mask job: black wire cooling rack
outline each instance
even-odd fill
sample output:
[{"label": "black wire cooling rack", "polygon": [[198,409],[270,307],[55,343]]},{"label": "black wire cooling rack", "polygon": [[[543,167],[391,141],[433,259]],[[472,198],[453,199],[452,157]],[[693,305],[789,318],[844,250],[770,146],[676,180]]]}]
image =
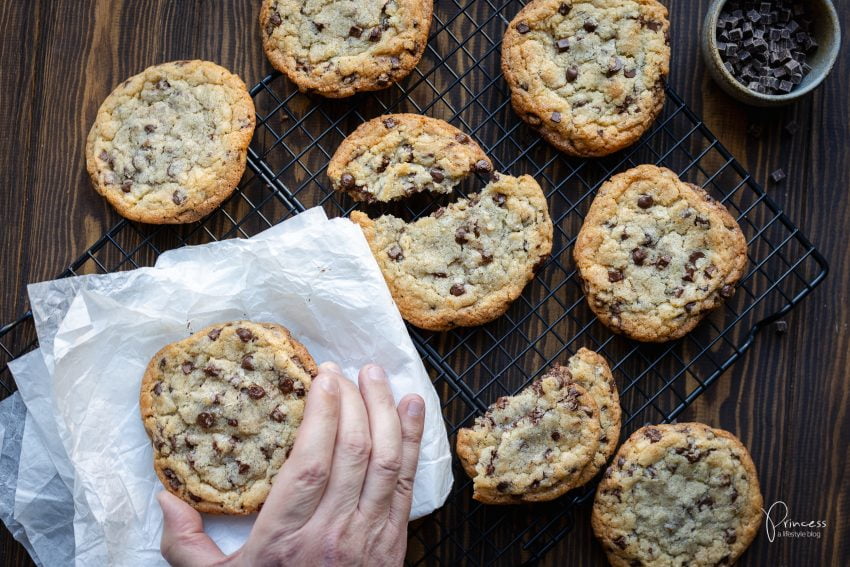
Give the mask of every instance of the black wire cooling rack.
[{"label": "black wire cooling rack", "polygon": [[[822,281],[828,269],[825,259],[674,92],[668,88],[666,107],[653,127],[635,146],[607,158],[591,160],[569,158],[553,150],[515,116],[510,107],[509,92],[500,74],[500,42],[505,26],[521,7],[521,2],[489,0],[438,1],[427,51],[412,76],[387,90],[344,100],[324,100],[303,95],[278,74],[270,75],[252,89],[258,115],[257,130],[249,152],[250,171],[232,197],[207,219],[189,226],[145,226],[122,220],[60,275],[103,273],[151,265],[162,250],[232,237],[248,237],[312,206],[322,206],[332,216],[347,215],[356,203],[332,192],[325,174],[326,163],[344,137],[363,121],[387,112],[414,112],[442,118],[474,136],[504,173],[534,175],[546,192],[555,229],[553,256],[503,317],[485,326],[437,334],[409,328],[439,394],[452,445],[457,429],[468,424],[499,396],[516,393],[556,361],[564,361],[583,345],[599,352],[609,361],[621,393],[625,436],[644,423],[671,422],[749,348],[761,328],[786,314]],[[749,269],[736,295],[684,339],[663,345],[642,345],[614,335],[598,322],[586,305],[571,257],[575,237],[598,186],[616,172],[644,163],[656,163],[676,171],[683,179],[703,186],[735,214],[749,242]],[[455,486],[444,508],[410,526],[409,564],[533,564],[571,530],[574,508],[591,497],[593,487],[577,490],[552,503],[509,507],[484,506],[471,500],[471,482],[455,462]],[[29,313],[0,329],[0,398],[15,390],[7,362],[37,346]],[[438,202],[423,196],[395,210],[410,219],[428,213]],[[464,193],[482,185],[473,179],[458,191]]]}]

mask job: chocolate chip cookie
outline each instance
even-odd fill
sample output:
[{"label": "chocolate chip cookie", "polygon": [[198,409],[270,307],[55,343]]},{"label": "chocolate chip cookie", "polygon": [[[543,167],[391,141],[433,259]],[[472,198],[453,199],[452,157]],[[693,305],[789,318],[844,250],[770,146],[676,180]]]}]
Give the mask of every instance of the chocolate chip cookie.
[{"label": "chocolate chip cookie", "polygon": [[519,295],[551,252],[553,229],[545,197],[539,185],[530,176],[514,177],[494,173],[493,180],[479,193],[455,202],[409,224],[389,214],[374,220],[357,211],[351,212],[351,220],[360,225],[399,309],[405,320],[420,328],[437,331],[447,330],[460,326],[474,326],[486,323],[502,315]]},{"label": "chocolate chip cookie", "polygon": [[335,190],[347,192],[354,200],[370,202],[387,202],[423,191],[446,194],[451,193],[454,187],[472,172],[490,174],[493,170],[492,162],[470,136],[442,120],[415,114],[393,114],[375,118],[361,125],[342,142],[330,162],[327,171]]},{"label": "chocolate chip cookie", "polygon": [[663,81],[669,72],[669,52],[667,9],[655,0],[533,0],[524,7],[510,23],[504,35],[502,50],[502,70],[511,90],[513,107],[522,119],[537,130],[551,144],[567,154],[586,157],[607,155],[631,145],[645,132],[661,111],[665,98]]},{"label": "chocolate chip cookie", "polygon": [[473,499],[490,504],[504,504],[552,500],[576,486],[584,469],[593,459],[598,449],[600,432],[599,411],[591,395],[583,388],[567,380],[558,372],[550,372],[515,396],[499,398],[482,417],[476,418],[474,427],[458,430],[456,450],[464,469],[473,480]]},{"label": "chocolate chip cookie", "polygon": [[212,62],[195,60],[172,62],[154,66],[126,80],[113,91],[102,104],[87,139],[86,154],[87,168],[95,188],[122,216],[134,221],[158,224],[190,223],[206,216],[233,192],[245,170],[247,151],[255,126],[255,112],[252,99],[240,78]]},{"label": "chocolate chip cookie", "polygon": [[613,177],[601,187],[592,204],[577,238],[574,255],[584,285],[589,306],[601,321],[613,330],[640,341],[661,342],[679,338],[691,331],[705,315],[735,293],[736,284],[744,274],[747,263],[747,243],[739,225],[723,205],[712,198],[702,188],[682,181],[670,170],[650,165],[642,165]]},{"label": "chocolate chip cookie", "polygon": [[300,90],[332,98],[348,97],[358,92],[383,89],[407,76],[419,61],[426,47],[433,8],[433,0],[320,0],[309,2],[298,0],[264,0],[260,12],[261,34],[265,53],[274,67],[289,77]]},{"label": "chocolate chip cookie", "polygon": [[698,423],[683,423],[671,425],[646,426],[634,433],[622,446],[598,487],[592,513],[592,527],[613,566],[686,566],[690,567],[732,565],[752,542],[761,524],[762,497],[755,468],[747,449],[730,433]]},{"label": "chocolate chip cookie", "polygon": [[550,374],[556,374],[565,380],[585,389],[598,407],[600,427],[598,449],[591,461],[586,465],[575,485],[582,486],[592,479],[605,465],[615,450],[619,441],[621,422],[621,410],[617,388],[609,366],[603,357],[597,353],[582,347],[575,355],[570,358],[566,367],[557,364],[550,370]]},{"label": "chocolate chip cookie", "polygon": [[154,448],[154,468],[164,487],[202,512],[216,514],[248,514],[258,511],[267,497],[272,481],[289,454],[302,418],[306,394],[317,371],[316,364],[305,348],[281,325],[237,321],[206,328],[183,340],[167,345],[152,358],[142,379],[140,405],[143,422]]}]

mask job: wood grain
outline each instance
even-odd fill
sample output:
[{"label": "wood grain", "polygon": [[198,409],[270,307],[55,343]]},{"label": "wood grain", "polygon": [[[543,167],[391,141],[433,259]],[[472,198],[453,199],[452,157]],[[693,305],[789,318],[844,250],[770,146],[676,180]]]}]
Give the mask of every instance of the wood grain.
[{"label": "wood grain", "polygon": [[[789,331],[782,336],[769,331],[758,337],[754,347],[682,416],[734,431],[750,449],[759,471],[766,503],[785,500],[794,519],[827,521],[822,539],[769,540],[761,535],[741,560],[740,565],[845,565],[850,563],[850,495],[846,484],[850,441],[849,395],[845,380],[850,372],[850,312],[848,308],[850,259],[846,228],[850,219],[850,107],[850,61],[843,53],[827,82],[807,99],[781,110],[754,110],[740,105],[725,95],[707,78],[697,50],[698,31],[708,0],[671,3],[673,59],[670,82],[711,129],[827,256],[833,270],[826,282],[787,319]],[[36,0],[4,2],[0,8],[0,146],[2,158],[0,205],[4,220],[0,223],[0,322],[9,321],[26,309],[25,284],[53,277],[117,221],[117,216],[90,188],[83,162],[84,139],[100,103],[118,82],[151,64],[174,59],[203,58],[214,60],[239,74],[250,86],[271,70],[262,52],[256,21],[258,2],[251,0],[224,2],[195,1]],[[547,556],[545,565],[601,565],[605,560],[589,529],[589,509],[577,513],[574,531]],[[0,545],[0,564],[5,566],[33,564],[4,529]],[[769,183],[769,173],[781,166],[789,177],[779,185]],[[850,33],[850,9],[838,8],[844,30]],[[794,137],[783,133],[783,126],[793,119],[801,128]],[[746,134],[751,122],[763,127],[759,140]],[[845,32],[844,54],[850,40]]]}]

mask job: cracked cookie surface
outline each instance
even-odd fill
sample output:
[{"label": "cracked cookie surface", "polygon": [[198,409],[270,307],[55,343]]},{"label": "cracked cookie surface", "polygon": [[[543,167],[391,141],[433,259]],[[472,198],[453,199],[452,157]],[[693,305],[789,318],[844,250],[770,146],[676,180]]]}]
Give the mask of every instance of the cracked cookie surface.
[{"label": "cracked cookie surface", "polygon": [[284,327],[275,324],[237,321],[208,327],[180,341],[167,345],[151,359],[142,381],[140,405],[143,422],[154,449],[154,468],[164,487],[201,512],[217,514],[250,514],[260,509],[268,494],[273,479],[288,456],[302,418],[306,394],[317,371],[315,362],[306,350]]},{"label": "cracked cookie surface", "polygon": [[594,401],[599,411],[600,430],[599,435],[599,446],[594,456],[583,470],[575,486],[582,486],[592,479],[605,465],[615,450],[619,441],[621,422],[621,410],[617,388],[609,366],[602,356],[586,348],[582,348],[570,358],[566,366],[555,365],[550,372],[585,389]]},{"label": "cracked cookie surface", "polygon": [[568,154],[586,157],[607,155],[633,144],[653,122],[662,109],[665,98],[663,80],[669,72],[669,51],[667,9],[655,0],[533,0],[522,9],[506,28],[502,50],[502,70],[511,89],[513,107],[522,119],[540,132],[549,143]]},{"label": "cracked cookie surface", "polygon": [[172,62],[153,66],[123,82],[103,102],[88,136],[86,148],[87,169],[96,190],[123,216],[134,221],[158,224],[188,223],[198,220],[208,214],[233,192],[245,170],[248,145],[255,128],[255,113],[252,99],[240,78],[212,62],[195,60]]},{"label": "cracked cookie surface", "polygon": [[411,223],[390,215],[373,220],[359,211],[351,212],[351,219],[361,227],[403,318],[417,327],[437,331],[484,324],[502,315],[519,295],[551,252],[553,229],[545,196],[536,181],[528,175],[517,178],[497,173],[483,191],[453,203]]},{"label": "cracked cookie surface", "polygon": [[442,120],[415,114],[392,114],[378,117],[362,124],[343,141],[329,163],[327,171],[335,189],[346,193],[356,200],[370,202],[386,202],[405,197],[421,191],[446,194],[451,193],[454,187],[473,172],[487,174],[493,171],[492,163],[475,141],[468,135]]},{"label": "cracked cookie surface", "polygon": [[285,74],[303,91],[316,93],[333,98],[348,97],[358,92],[383,89],[407,76],[419,61],[426,47],[433,8],[433,0],[316,0],[309,2],[297,0],[264,0],[260,12],[260,24],[264,50],[273,66]]},{"label": "cracked cookie surface", "polygon": [[614,176],[601,187],[592,204],[577,238],[574,255],[584,285],[589,306],[603,324],[638,341],[661,342],[682,337],[693,329],[705,315],[734,294],[736,284],[744,274],[747,263],[747,243],[739,225],[724,206],[709,196],[702,188],[683,182],[670,170],[650,165],[643,165]]},{"label": "cracked cookie surface", "polygon": [[576,486],[585,468],[597,452],[600,426],[598,409],[592,397],[584,388],[564,379],[559,373],[550,371],[517,395],[499,398],[483,416],[476,418],[474,427],[459,430],[455,449],[466,472],[473,479],[474,499],[492,504],[544,501],[556,498]]},{"label": "cracked cookie surface", "polygon": [[755,468],[747,449],[730,433],[698,423],[682,423],[669,425],[646,426],[637,431],[622,445],[597,490],[592,513],[593,530],[606,552],[610,562],[615,567],[636,565],[688,567],[732,565],[751,543],[761,524],[762,497]]}]

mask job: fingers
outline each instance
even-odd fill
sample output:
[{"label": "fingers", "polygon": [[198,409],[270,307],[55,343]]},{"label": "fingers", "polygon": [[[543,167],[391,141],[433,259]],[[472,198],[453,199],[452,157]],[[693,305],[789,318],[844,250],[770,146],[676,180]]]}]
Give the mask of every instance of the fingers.
[{"label": "fingers", "polygon": [[278,473],[255,526],[262,530],[267,529],[280,533],[295,531],[305,524],[313,515],[318,507],[329,480],[340,415],[340,380],[332,366],[322,364],[308,395],[303,419],[299,428],[291,454]]},{"label": "fingers", "polygon": [[419,453],[424,424],[425,404],[421,397],[415,394],[411,394],[404,397],[398,405],[398,414],[401,425],[401,465],[390,508],[390,520],[406,526],[410,511],[412,499],[414,479],[418,463]]},{"label": "fingers", "polygon": [[365,405],[356,385],[340,375],[338,381],[340,385],[340,414],[330,476],[323,500],[317,512],[318,522],[330,518],[356,510],[365,477],[372,445],[368,417]]},{"label": "fingers", "polygon": [[402,463],[402,451],[401,426],[390,386],[383,369],[376,365],[370,364],[361,369],[359,377],[359,385],[368,414],[370,432],[373,444],[359,505],[360,510],[370,517],[386,517],[388,512]]},{"label": "fingers", "polygon": [[162,509],[164,522],[161,543],[161,551],[163,556],[169,564],[175,567],[198,567],[210,565],[221,561],[225,557],[218,547],[204,532],[202,519],[199,513],[180,499],[167,491],[163,491],[156,495]]}]

